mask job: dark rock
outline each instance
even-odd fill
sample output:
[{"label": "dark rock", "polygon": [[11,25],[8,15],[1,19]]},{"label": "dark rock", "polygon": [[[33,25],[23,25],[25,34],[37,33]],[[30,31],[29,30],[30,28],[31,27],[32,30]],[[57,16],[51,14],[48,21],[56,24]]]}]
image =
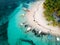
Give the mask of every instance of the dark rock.
[{"label": "dark rock", "polygon": [[37,32],[34,28],[32,31],[33,32],[35,36],[41,36],[38,34],[38,30]]},{"label": "dark rock", "polygon": [[34,34],[36,32],[34,28],[32,31]]},{"label": "dark rock", "polygon": [[40,32],[42,33],[39,34],[43,35],[47,35],[47,33]]},{"label": "dark rock", "polygon": [[60,20],[57,21],[60,22]]},{"label": "dark rock", "polygon": [[19,39],[22,41],[30,43],[31,45],[35,45],[33,41],[31,40],[23,39]]},{"label": "dark rock", "polygon": [[36,31],[34,28],[32,31],[36,37],[40,37],[44,35],[47,35],[47,33],[43,33],[42,31],[39,35],[39,31]]},{"label": "dark rock", "polygon": [[6,23],[0,26],[0,36],[1,40],[3,40],[7,39],[7,32],[8,22],[6,22]]},{"label": "dark rock", "polygon": [[28,25],[25,25],[25,27],[28,27]]}]

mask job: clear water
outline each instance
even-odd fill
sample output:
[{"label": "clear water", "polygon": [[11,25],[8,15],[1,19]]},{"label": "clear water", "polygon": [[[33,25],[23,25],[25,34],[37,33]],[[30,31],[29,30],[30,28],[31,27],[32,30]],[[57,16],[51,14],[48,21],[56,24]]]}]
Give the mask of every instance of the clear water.
[{"label": "clear water", "polygon": [[[52,36],[48,37],[48,35],[46,36],[41,37],[43,36],[40,37],[37,37],[33,34],[35,33],[29,32],[30,33],[25,33],[26,29],[24,26],[20,26],[19,23],[27,21],[26,20],[26,18],[24,18],[21,16],[24,12],[25,15],[26,12],[22,10],[22,3],[14,12],[14,13],[10,15],[15,15],[11,18],[10,19],[8,27],[8,41],[10,45],[34,45],[32,43],[28,42],[29,41],[25,42],[27,41],[23,41],[20,39],[28,40],[32,40],[32,41],[34,44],[35,45],[57,45],[55,44],[60,45],[59,42],[56,41],[55,39],[56,38]],[[53,39],[53,40],[52,41],[52,39]]]}]

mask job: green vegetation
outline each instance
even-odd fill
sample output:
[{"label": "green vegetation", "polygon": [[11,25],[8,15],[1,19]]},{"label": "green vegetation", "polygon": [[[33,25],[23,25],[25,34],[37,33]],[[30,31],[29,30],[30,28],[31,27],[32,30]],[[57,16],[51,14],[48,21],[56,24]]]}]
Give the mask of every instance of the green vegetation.
[{"label": "green vegetation", "polygon": [[51,21],[52,21],[53,26],[55,26],[59,24],[60,24],[60,22],[56,21],[53,15],[55,11],[57,15],[55,16],[60,17],[60,0],[45,0],[44,5],[43,3],[44,10],[45,8],[44,15],[46,18],[46,20]]}]

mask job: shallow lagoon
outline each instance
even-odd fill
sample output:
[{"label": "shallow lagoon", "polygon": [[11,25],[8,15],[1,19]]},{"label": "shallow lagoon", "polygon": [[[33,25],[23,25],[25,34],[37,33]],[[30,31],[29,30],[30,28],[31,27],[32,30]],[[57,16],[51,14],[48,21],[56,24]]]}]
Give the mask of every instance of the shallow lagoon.
[{"label": "shallow lagoon", "polygon": [[[54,39],[56,38],[52,36],[48,37],[48,35],[42,37],[41,35],[41,37],[37,37],[33,34],[35,33],[29,32],[30,33],[25,33],[26,29],[24,26],[22,26],[18,25],[22,22],[26,21],[26,18],[24,18],[21,16],[24,12],[25,15],[26,12],[22,10],[22,6],[23,8],[22,4],[18,7],[17,8],[11,15],[12,15],[14,16],[10,19],[8,27],[8,41],[10,45],[57,45],[55,44],[60,45],[59,42],[58,42]],[[30,3],[30,5],[31,5],[31,4]],[[30,7],[29,6],[29,8],[30,8]],[[53,39],[53,40],[52,41],[52,39]]]}]

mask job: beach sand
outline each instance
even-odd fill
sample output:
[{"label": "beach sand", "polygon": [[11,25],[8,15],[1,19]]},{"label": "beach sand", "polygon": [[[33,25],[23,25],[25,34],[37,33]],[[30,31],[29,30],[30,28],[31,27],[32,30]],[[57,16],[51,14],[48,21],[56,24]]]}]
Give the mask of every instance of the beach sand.
[{"label": "beach sand", "polygon": [[25,16],[27,19],[27,21],[29,24],[30,25],[34,28],[42,31],[42,32],[51,34],[56,36],[60,36],[60,28],[58,26],[54,27],[50,25],[46,25],[50,22],[46,21],[46,20],[43,13],[44,9],[43,8],[43,4],[45,0],[42,0],[34,2],[29,10],[29,12],[27,12]]}]

